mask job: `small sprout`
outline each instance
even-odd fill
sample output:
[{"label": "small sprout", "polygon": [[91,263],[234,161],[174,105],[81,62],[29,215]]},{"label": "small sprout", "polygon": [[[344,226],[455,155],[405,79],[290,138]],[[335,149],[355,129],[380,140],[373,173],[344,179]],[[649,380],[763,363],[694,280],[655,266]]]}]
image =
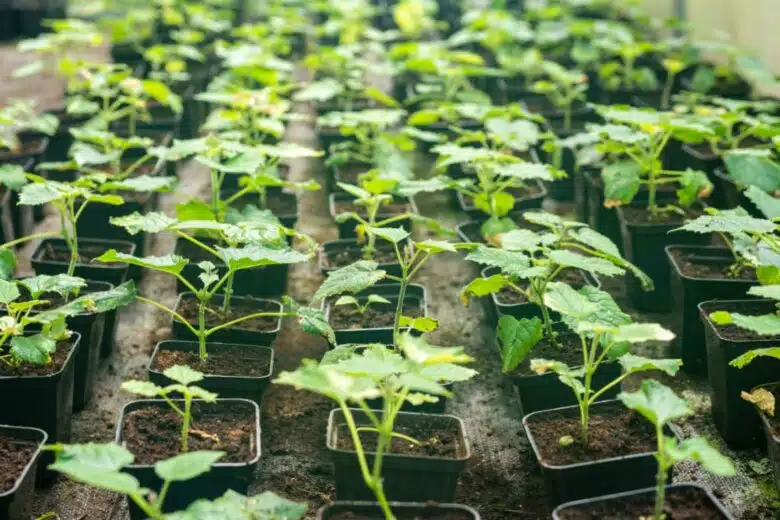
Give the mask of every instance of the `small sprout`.
[{"label": "small sprout", "polygon": [[562,436],[558,441],[559,445],[565,447],[569,446],[575,443],[575,440],[573,436],[567,435],[566,436]]},{"label": "small sprout", "polygon": [[381,296],[374,294],[370,294],[367,298],[365,304],[361,304],[357,298],[349,295],[345,295],[338,298],[334,304],[336,306],[350,306],[354,307],[352,314],[356,314],[362,316],[366,313],[372,304],[383,304],[390,305],[391,303],[389,300]]}]

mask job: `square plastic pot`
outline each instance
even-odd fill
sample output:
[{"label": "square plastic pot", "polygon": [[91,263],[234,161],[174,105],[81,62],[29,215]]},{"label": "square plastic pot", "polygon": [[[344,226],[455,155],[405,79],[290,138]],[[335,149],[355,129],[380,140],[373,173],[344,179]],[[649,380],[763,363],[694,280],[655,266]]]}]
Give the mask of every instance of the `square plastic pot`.
[{"label": "square plastic pot", "polygon": [[[402,518],[412,518],[421,520],[437,516],[443,516],[449,514],[455,515],[472,520],[481,520],[478,512],[472,508],[467,506],[456,504],[390,502],[389,505],[394,514]],[[321,508],[317,514],[317,520],[329,520],[342,513],[351,513],[360,517],[371,518],[385,518],[377,502],[353,501],[337,501]]]},{"label": "square plastic pot", "polygon": [[[553,520],[565,520],[567,510],[573,510],[605,502],[612,501],[639,496],[646,496],[648,504],[653,505],[655,498],[655,488],[649,488],[638,490],[601,496],[594,498],[569,502],[561,505],[554,510],[552,516]],[[666,492],[667,496],[672,495],[677,492],[683,492],[694,489],[706,495],[713,506],[721,515],[710,520],[734,520],[734,517],[727,512],[723,506],[714,496],[710,491],[696,484],[676,484],[676,485],[666,485]]]},{"label": "square plastic pot", "polygon": [[28,520],[32,514],[32,504],[35,487],[35,480],[41,448],[47,441],[48,437],[45,431],[37,428],[4,425],[0,425],[0,435],[26,442],[37,444],[37,448],[26,464],[20,475],[10,489],[0,493],[0,518],[7,520]]},{"label": "square plastic pot", "polygon": [[[766,415],[755,406],[757,414],[759,414],[767,444],[767,454],[773,468],[776,488],[780,492],[780,436],[775,432]],[[761,386],[771,392],[779,386],[780,382],[777,382]]]},{"label": "square plastic pot", "polygon": [[[523,426],[527,437],[541,470],[549,502],[554,506],[571,501],[650,487],[655,484],[658,467],[654,452],[634,454],[593,461],[562,465],[555,465],[545,462],[529,426],[535,419],[554,413],[566,412],[571,414],[573,421],[579,421],[579,407],[570,406],[531,413],[523,418]],[[591,411],[598,409],[624,408],[622,403],[616,400],[598,401],[591,406]],[[674,432],[667,430],[667,435],[679,436]]]},{"label": "square plastic pot", "polygon": [[[75,267],[74,276],[90,280],[105,282],[116,286],[120,285],[127,279],[128,271],[128,264],[120,263],[110,263],[91,262],[89,263],[77,263]],[[36,274],[58,275],[68,271],[68,262],[64,261],[44,259],[46,251],[49,247],[58,252],[68,252],[68,248],[64,239],[60,238],[46,238],[40,242],[32,256],[31,262]],[[136,250],[135,244],[127,241],[79,237],[79,249],[91,246],[98,247],[105,251],[113,249],[126,254],[134,254]]]},{"label": "square plastic pot", "polygon": [[[532,193],[521,195],[515,194],[515,203],[513,211],[521,211],[535,209],[541,209],[543,201],[548,194],[548,190],[541,181],[536,180],[529,183],[534,189]],[[487,219],[487,215],[481,210],[476,208],[472,200],[468,200],[461,192],[457,192],[456,195],[457,208],[467,214],[469,218],[474,220],[483,221]]]},{"label": "square plastic pot", "polygon": [[[261,346],[270,346],[278,335],[281,325],[282,318],[278,316],[276,326],[270,331],[259,331],[246,328],[239,325],[222,329],[212,334],[208,339],[215,342]],[[233,295],[230,302],[241,302],[251,304],[270,303],[274,305],[274,309],[268,312],[282,312],[283,307],[280,302],[273,300]],[[175,339],[184,340],[197,340],[197,338],[186,326],[176,319],[173,319],[172,331]],[[179,294],[176,305],[175,310],[180,313],[180,307],[183,299],[194,299],[194,294],[190,292],[184,292]],[[216,304],[222,304],[224,294],[215,294],[211,301]]]},{"label": "square plastic pot", "polygon": [[[382,472],[385,494],[388,500],[403,502],[430,502],[451,503],[454,499],[458,478],[472,454],[462,420],[452,415],[399,412],[396,418],[396,425],[411,424],[422,419],[436,424],[456,427],[459,431],[461,454],[458,458],[426,457],[419,457],[388,453],[383,456]],[[337,500],[372,500],[375,496],[365,484],[359,467],[356,451],[338,449],[338,426],[344,422],[343,414],[340,409],[333,409],[330,414],[328,423],[326,444],[334,464]],[[360,409],[349,409],[358,425],[369,424],[368,419]],[[373,463],[374,453],[369,451],[366,456],[370,468]]]},{"label": "square plastic pot", "polygon": [[774,312],[775,308],[774,302],[758,300],[721,300],[701,302],[698,307],[705,330],[708,378],[710,384],[711,406],[714,424],[728,446],[733,449],[743,449],[760,447],[763,442],[760,420],[752,405],[740,397],[741,391],[749,391],[758,386],[776,381],[780,372],[780,360],[767,357],[739,369],[728,364],[734,359],[750,350],[777,346],[777,340],[770,338],[758,340],[735,340],[724,337],[710,319],[709,314],[723,308],[723,304],[749,304],[754,305],[759,302],[766,306],[766,313]]},{"label": "square plastic pot", "polygon": [[744,297],[750,287],[757,284],[757,281],[725,278],[704,278],[687,275],[682,272],[675,254],[693,255],[719,265],[730,265],[733,261],[733,257],[728,249],[709,246],[667,246],[665,250],[670,266],[670,287],[672,304],[671,329],[676,335],[673,344],[681,355],[684,370],[689,373],[707,375],[707,362],[705,332],[698,306],[703,301],[719,299],[733,299]]},{"label": "square plastic pot", "polygon": [[[358,329],[334,329],[337,344],[357,344],[380,343],[393,345],[394,341],[393,334],[394,328],[390,326]],[[355,295],[357,297],[374,294],[390,300],[394,311],[398,301],[398,293],[400,289],[399,284],[377,284]],[[427,306],[427,291],[423,286],[416,284],[410,284],[407,288],[405,300],[418,299],[421,303],[422,317],[427,317],[428,313]],[[322,307],[326,320],[330,321],[333,301],[329,299],[322,302]],[[419,335],[417,331],[412,330],[412,334]]]},{"label": "square plastic pot", "polygon": [[[243,348],[249,351],[262,351],[270,357],[270,364],[267,374],[260,376],[233,376],[208,374],[208,366],[192,368],[201,371],[205,370],[204,379],[198,382],[198,386],[212,392],[217,393],[220,398],[236,398],[247,399],[261,405],[263,395],[272,377],[274,364],[274,350],[268,347],[250,345],[207,342],[207,351],[211,354],[227,348]],[[154,368],[156,360],[160,352],[169,351],[198,352],[199,346],[197,342],[176,340],[167,340],[158,343],[153,351],[148,368],[149,380],[160,386],[166,386],[174,383],[163,372]]]},{"label": "square plastic pot", "polygon": [[[239,407],[246,408],[248,414],[253,414],[256,427],[254,439],[256,453],[252,460],[239,463],[215,463],[208,472],[193,479],[183,482],[175,482],[171,484],[164,505],[164,512],[169,513],[186,509],[191,503],[198,499],[212,500],[221,496],[230,489],[242,494],[247,494],[250,483],[261,456],[260,409],[255,402],[243,399],[219,399],[214,403],[208,403],[198,400],[193,400],[193,406],[197,404],[205,413],[217,414],[226,407]],[[163,483],[154,470],[154,465],[132,464],[122,470],[137,478],[142,486],[157,492],[161,489]],[[121,446],[124,442],[123,424],[125,415],[135,410],[156,406],[168,408],[168,404],[162,400],[137,400],[127,403],[120,412],[115,440]],[[147,516],[130,500],[130,519],[135,520],[144,520]],[[173,400],[180,403],[183,407],[183,401]]]},{"label": "square plastic pot", "polygon": [[[322,243],[318,257],[318,263],[322,274],[326,276],[330,273],[341,267],[331,267],[327,261],[328,256],[348,249],[359,248],[362,246],[354,239],[347,238],[330,241],[327,241]],[[390,263],[380,263],[377,268],[387,272],[388,274],[399,277],[401,276],[401,269],[400,264],[396,262]],[[378,246],[385,243],[381,238],[376,241]]]},{"label": "square plastic pot", "polygon": [[[349,220],[345,222],[337,222],[336,217],[338,213],[336,205],[340,203],[351,202],[355,200],[354,196],[345,192],[334,192],[329,195],[328,201],[330,214],[338,228],[339,238],[356,238],[357,236],[355,229],[357,222],[353,220]],[[420,214],[413,198],[411,199],[394,199],[394,202],[405,202],[407,207],[408,212],[416,215]],[[375,220],[380,221],[396,216],[396,214],[384,211],[380,207]],[[395,224],[411,232],[412,228],[412,222],[408,218]]]}]

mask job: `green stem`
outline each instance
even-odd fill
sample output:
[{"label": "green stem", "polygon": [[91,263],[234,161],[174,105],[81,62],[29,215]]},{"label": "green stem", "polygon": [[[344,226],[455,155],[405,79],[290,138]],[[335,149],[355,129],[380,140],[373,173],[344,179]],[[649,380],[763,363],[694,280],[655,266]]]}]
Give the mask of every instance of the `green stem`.
[{"label": "green stem", "polygon": [[654,520],[663,520],[664,516],[663,512],[665,503],[665,488],[667,476],[667,467],[665,455],[663,425],[656,425],[657,445],[657,452],[656,456],[658,463],[657,483],[654,516]]},{"label": "green stem", "polygon": [[677,74],[676,73],[668,72],[666,82],[664,87],[662,96],[661,101],[661,108],[664,110],[668,110],[670,105],[671,97],[671,93],[675,78]]},{"label": "green stem", "polygon": [[223,329],[251,319],[262,317],[280,317],[297,316],[297,314],[293,312],[259,312],[243,316],[228,322],[224,323],[205,331],[205,336],[207,337],[218,331]]},{"label": "green stem", "polygon": [[34,240],[41,238],[45,238],[54,237],[60,235],[60,233],[51,231],[49,232],[43,232],[30,235],[13,240],[0,245],[0,249],[4,249],[11,248],[19,244]]},{"label": "green stem", "polygon": [[136,299],[145,303],[150,304],[166,312],[171,315],[180,322],[188,328],[195,336],[199,335],[197,330],[181,315],[174,310],[170,309],[159,303],[153,300],[147,298],[140,295],[136,295]]},{"label": "green stem", "polygon": [[224,292],[222,307],[222,311],[226,313],[230,308],[231,299],[233,290],[233,284],[235,271],[230,271],[227,280],[225,287]]},{"label": "green stem", "polygon": [[149,519],[154,520],[161,520],[163,517],[159,505],[151,505],[147,503],[143,496],[132,494],[128,496],[144,513]]},{"label": "green stem", "polygon": [[199,342],[199,356],[201,363],[205,362],[208,356],[206,346],[206,340],[208,336],[208,331],[206,331],[205,314],[208,301],[204,300],[199,300],[198,315],[198,328],[197,335]]},{"label": "green stem", "polygon": [[181,438],[181,453],[188,453],[188,438],[190,426],[191,416],[191,406],[192,396],[185,393],[185,406],[183,419],[182,423]]}]

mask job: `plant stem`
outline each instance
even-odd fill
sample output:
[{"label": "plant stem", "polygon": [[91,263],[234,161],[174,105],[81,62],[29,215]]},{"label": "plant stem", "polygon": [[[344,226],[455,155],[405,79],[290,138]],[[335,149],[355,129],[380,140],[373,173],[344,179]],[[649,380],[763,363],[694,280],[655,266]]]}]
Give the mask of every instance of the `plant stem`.
[{"label": "plant stem", "polygon": [[670,71],[667,74],[667,79],[663,91],[661,101],[661,108],[664,110],[668,110],[670,103],[671,93],[674,81],[677,74]]},{"label": "plant stem", "polygon": [[42,238],[46,238],[53,237],[59,235],[59,232],[41,232],[16,239],[5,243],[0,245],[0,249],[6,249],[11,248],[17,245],[37,239]]},{"label": "plant stem", "polygon": [[233,290],[234,270],[229,272],[225,287],[223,299],[222,310],[223,312],[227,312],[230,308],[231,298]]},{"label": "plant stem", "polygon": [[207,304],[207,300],[199,300],[198,315],[198,329],[197,334],[199,341],[199,355],[201,363],[205,363],[208,356],[206,346],[206,341],[208,334],[206,330],[205,317],[205,313]]},{"label": "plant stem", "polygon": [[663,512],[665,501],[665,488],[667,476],[666,472],[667,468],[664,446],[665,437],[663,433],[663,425],[656,425],[657,447],[657,453],[656,455],[658,466],[656,496],[654,512],[654,520],[663,520]]},{"label": "plant stem", "polygon": [[191,416],[191,406],[192,396],[185,393],[185,406],[181,434],[181,453],[188,453],[188,439]]}]

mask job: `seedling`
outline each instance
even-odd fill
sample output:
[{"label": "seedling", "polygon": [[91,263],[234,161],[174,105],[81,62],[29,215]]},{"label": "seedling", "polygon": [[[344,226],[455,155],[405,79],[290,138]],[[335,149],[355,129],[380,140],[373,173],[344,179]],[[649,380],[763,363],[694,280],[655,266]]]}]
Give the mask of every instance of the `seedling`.
[{"label": "seedling", "polygon": [[[645,324],[627,323],[614,326],[599,316],[605,306],[590,300],[586,293],[579,292],[564,284],[556,283],[554,287],[545,297],[546,304],[560,313],[569,328],[580,336],[582,347],[583,365],[574,369],[561,362],[544,359],[531,359],[531,369],[538,374],[554,372],[562,383],[571,388],[577,400],[580,413],[580,426],[579,443],[587,447],[589,442],[590,408],[604,393],[618,385],[631,374],[657,370],[674,377],[683,362],[677,359],[651,359],[629,353],[630,345],[650,341],[670,341],[675,335],[657,324]],[[598,389],[592,387],[593,376],[601,365],[609,361],[617,361],[623,369],[622,375]],[[561,439],[562,444],[571,443],[571,439]],[[611,305],[607,305],[605,310],[609,313]]]},{"label": "seedling", "polygon": [[[232,282],[236,273],[242,270],[271,265],[300,263],[309,260],[317,246],[309,237],[267,221],[247,221],[237,225],[221,223],[207,220],[197,221],[180,221],[161,213],[151,213],[144,215],[135,213],[124,217],[112,218],[111,222],[126,229],[131,234],[142,232],[156,233],[170,231],[201,249],[224,265],[224,274],[220,274],[212,261],[199,262],[201,289],[195,286],[180,273],[190,261],[177,255],[138,257],[110,250],[95,260],[107,263],[123,262],[172,275],[185,287],[194,294],[198,301],[198,324],[197,329],[176,311],[158,302],[141,296],[137,298],[162,310],[184,325],[198,339],[201,364],[205,364],[207,357],[206,341],[209,336],[222,329],[238,325],[248,320],[260,317],[297,316],[305,330],[314,334],[322,334],[332,340],[333,334],[321,312],[301,306],[289,299],[285,299],[287,309],[283,312],[262,312],[249,314],[207,329],[205,320],[209,302],[223,288],[223,309],[229,309],[232,292]],[[216,233],[218,238],[228,246],[209,246],[190,234],[197,231]],[[307,254],[291,249],[285,239],[287,235],[303,239],[308,245]]]},{"label": "seedling", "polygon": [[656,493],[653,520],[662,520],[666,517],[664,511],[668,473],[676,463],[688,460],[698,462],[706,471],[719,476],[735,476],[736,468],[730,459],[719,452],[705,439],[701,437],[688,438],[680,442],[674,437],[667,437],[663,429],[671,422],[695,414],[687,402],[676,395],[674,391],[653,379],[643,380],[640,390],[632,393],[623,392],[618,397],[627,407],[640,413],[655,426],[657,441],[656,459],[658,463]]},{"label": "seedling", "polygon": [[[449,395],[449,391],[442,385],[442,381],[456,382],[471,379],[477,372],[462,366],[473,360],[459,347],[433,347],[423,339],[405,334],[399,337],[398,345],[401,352],[394,352],[381,345],[371,345],[357,353],[330,363],[318,363],[308,359],[294,372],[282,372],[274,382],[321,394],[335,401],[340,409],[350,433],[365,484],[374,493],[387,520],[395,519],[385,495],[382,479],[382,466],[384,454],[389,453],[392,437],[400,438],[412,444],[420,444],[417,440],[396,431],[395,420],[405,402],[420,405]],[[363,445],[367,432],[378,437],[375,452],[367,453]],[[368,426],[359,425],[349,403],[357,404],[369,422]],[[378,398],[383,398],[383,411],[371,410],[366,402]],[[369,464],[371,454],[374,465]]]},{"label": "seedling", "polygon": [[[724,311],[715,311],[708,316],[716,325],[725,326],[733,325],[741,329],[750,331],[761,336],[780,336],[780,317],[776,308],[775,312],[763,315],[756,316],[746,315],[740,313]],[[748,295],[768,299],[775,301],[776,307],[780,307],[780,285],[775,284],[771,285],[764,285],[751,287],[747,293]]]},{"label": "seedling", "polygon": [[[715,134],[712,130],[693,119],[684,117],[672,112],[658,112],[648,109],[637,109],[625,107],[597,107],[598,112],[611,124],[591,127],[591,131],[603,137],[596,150],[611,156],[630,159],[634,167],[604,171],[602,177],[605,187],[605,207],[614,207],[631,203],[642,188],[646,188],[648,195],[646,207],[653,218],[665,213],[672,212],[684,215],[688,208],[711,194],[713,187],[705,172],[689,169],[682,171],[665,169],[662,158],[672,138],[687,143],[701,143]],[[663,206],[658,205],[657,193],[660,185],[676,184],[676,203]]]},{"label": "seedling", "polygon": [[54,135],[59,125],[58,119],[53,114],[38,114],[32,102],[16,101],[0,109],[0,151],[20,152],[22,144],[19,135],[23,132],[33,132],[49,136]]},{"label": "seedling", "polygon": [[[208,403],[216,402],[217,395],[192,384],[203,380],[205,375],[185,365],[177,365],[164,370],[163,375],[176,383],[162,387],[148,381],[132,380],[122,383],[121,388],[128,392],[150,398],[160,397],[170,406],[173,411],[181,417],[182,421],[180,439],[181,453],[188,453],[188,436],[194,432],[191,427],[192,419],[191,407],[193,399],[200,399]],[[184,402],[183,408],[168,397],[172,394],[180,394]]]},{"label": "seedling", "polygon": [[[595,277],[604,276],[608,277],[621,276],[628,270],[638,278],[645,290],[652,290],[653,282],[645,273],[623,258],[618,249],[609,239],[582,223],[565,220],[553,214],[538,212],[525,212],[522,219],[542,229],[539,233],[526,229],[519,229],[501,234],[498,239],[501,249],[482,245],[468,255],[465,259],[484,265],[498,268],[500,272],[487,278],[478,277],[462,290],[461,297],[464,304],[468,304],[471,297],[480,297],[498,293],[507,288],[524,296],[526,300],[539,306],[542,317],[540,337],[531,344],[519,348],[512,332],[529,325],[510,316],[503,316],[499,323],[498,336],[502,346],[504,365],[502,370],[507,373],[513,371],[533,346],[544,336],[553,341],[557,338],[552,326],[552,320],[545,298],[551,287],[566,270],[576,269]],[[601,291],[588,286],[582,290],[589,292],[592,299],[597,300]],[[520,356],[513,351],[520,348],[526,353]],[[616,306],[612,315],[623,315]],[[527,287],[521,287],[520,280],[527,280]]]},{"label": "seedling", "polygon": [[685,231],[704,234],[711,233],[717,234],[726,245],[731,253],[733,262],[729,268],[729,275],[736,277],[746,268],[757,268],[761,266],[760,258],[765,254],[761,251],[767,249],[767,242],[777,230],[777,225],[770,220],[752,217],[742,208],[731,210],[719,210],[712,208],[707,208],[705,214],[687,223],[673,231]]},{"label": "seedling", "polygon": [[506,216],[515,208],[515,197],[509,190],[528,188],[530,181],[552,181],[566,174],[548,165],[527,162],[516,155],[524,153],[541,141],[542,135],[536,123],[527,119],[508,120],[501,118],[486,119],[484,131],[464,132],[455,142],[437,146],[432,150],[439,155],[437,167],[442,169],[459,164],[475,175],[451,186],[456,190],[472,198],[476,208],[484,212],[487,218],[481,227],[482,237],[491,241],[497,234],[516,228],[514,221]]},{"label": "seedling", "polygon": [[[731,150],[723,158],[727,169],[728,175],[740,189],[756,188],[768,195],[763,197],[759,194],[752,195],[748,192],[744,192],[755,204],[765,206],[778,206],[771,203],[780,191],[780,164],[771,151],[763,149],[750,149]],[[767,212],[767,208],[761,207],[762,211],[767,215],[776,213],[776,209]],[[763,198],[761,202],[756,201],[757,196]]]},{"label": "seedling", "polygon": [[135,457],[124,447],[114,443],[98,444],[97,443],[67,445],[61,444],[49,445],[42,449],[56,453],[56,461],[48,468],[63,474],[74,480],[96,488],[124,495],[139,507],[145,516],[151,520],[198,520],[209,517],[226,518],[233,520],[252,520],[260,518],[282,518],[292,520],[299,520],[306,512],[306,505],[292,502],[267,492],[249,498],[229,489],[222,497],[210,501],[201,499],[194,502],[183,512],[165,513],[164,505],[172,483],[190,481],[208,472],[211,468],[226,453],[213,451],[196,451],[183,454],[156,463],[154,469],[155,475],[164,482],[157,493],[143,487],[135,477],[121,470],[133,464]]},{"label": "seedling", "polygon": [[45,71],[52,71],[68,79],[78,72],[84,61],[79,54],[88,49],[101,46],[105,40],[104,36],[95,24],[74,18],[59,20],[48,20],[44,23],[52,30],[44,32],[35,38],[21,41],[18,45],[18,50],[25,53],[29,52],[38,55],[38,59],[27,60],[23,66],[13,71],[13,78],[19,78],[34,75]]},{"label": "seedling", "polygon": [[563,131],[568,132],[572,130],[572,115],[573,105],[577,102],[585,102],[588,86],[588,77],[580,71],[567,69],[554,62],[545,62],[543,66],[544,73],[550,79],[536,81],[532,87],[532,91],[542,94],[547,97],[551,104],[564,114]]},{"label": "seedling", "polygon": [[[0,361],[13,368],[18,368],[24,363],[35,365],[48,365],[51,361],[51,355],[56,349],[57,342],[68,338],[72,334],[67,330],[66,319],[76,315],[106,312],[131,303],[136,294],[134,282],[130,281],[110,290],[97,292],[76,298],[60,307],[49,308],[49,301],[40,298],[47,293],[55,293],[64,297],[76,295],[87,284],[83,279],[62,274],[54,276],[43,275],[12,281],[0,279],[0,303],[6,312],[0,319]],[[29,299],[22,299],[21,286],[29,293]],[[33,334],[24,334],[31,328],[41,331]]]},{"label": "seedling", "polygon": [[[317,119],[317,127],[337,128],[342,136],[353,138],[332,146],[326,165],[341,165],[350,162],[357,162],[370,165],[374,164],[380,152],[380,141],[386,139],[391,141],[389,129],[400,123],[406,112],[401,109],[366,109],[361,111],[351,112],[330,112]],[[415,145],[411,140],[407,140],[407,145]]]},{"label": "seedling", "polygon": [[601,64],[598,70],[599,76],[602,84],[607,90],[614,91],[621,89],[650,91],[658,89],[660,85],[657,75],[651,68],[637,65],[639,58],[655,52],[659,50],[659,44],[652,43],[647,41],[622,41],[606,39],[601,42],[604,49],[612,54],[614,59]]},{"label": "seedling", "polygon": [[359,300],[353,296],[347,295],[339,297],[334,304],[336,306],[353,307],[353,313],[362,316],[364,315],[372,304],[382,304],[391,305],[390,301],[383,297],[375,294],[370,294],[366,299],[365,304],[361,304]]}]

